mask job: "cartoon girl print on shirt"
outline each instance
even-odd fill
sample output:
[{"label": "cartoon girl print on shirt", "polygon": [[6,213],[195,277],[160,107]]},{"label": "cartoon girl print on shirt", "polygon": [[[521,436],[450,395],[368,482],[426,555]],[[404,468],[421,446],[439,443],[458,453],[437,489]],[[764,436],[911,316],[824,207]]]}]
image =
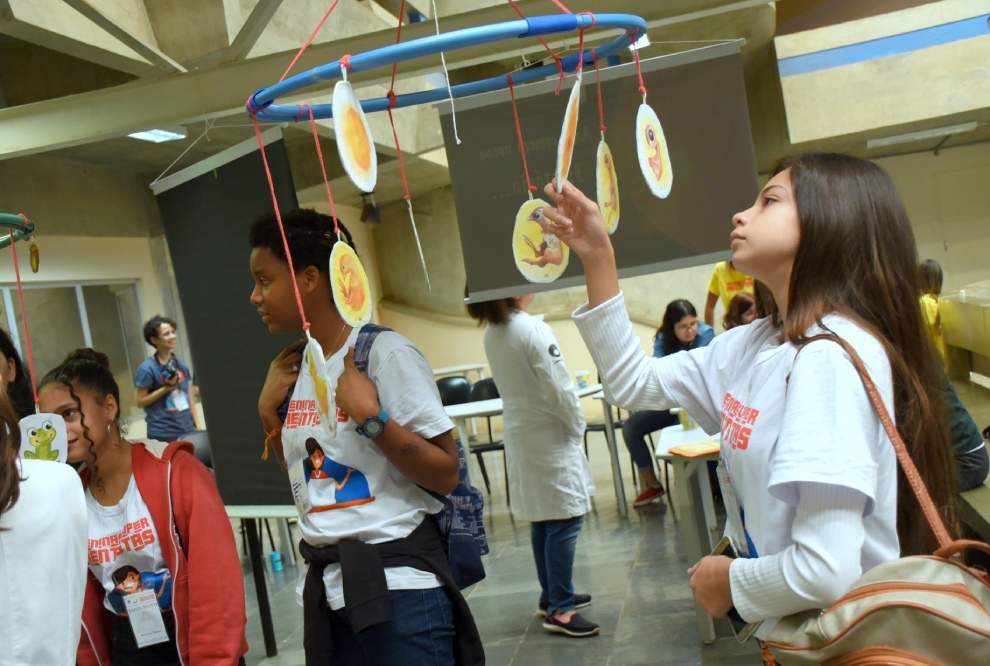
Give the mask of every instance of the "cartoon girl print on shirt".
[{"label": "cartoon girl print on shirt", "polygon": [[125,564],[112,572],[112,580],[115,586],[114,590],[107,596],[111,606],[118,615],[126,615],[126,607],[122,597],[150,589],[154,589],[158,598],[159,607],[163,610],[171,609],[172,602],[172,592],[171,577],[168,571],[157,574],[150,572],[140,572],[133,566]]},{"label": "cartoon girl print on shirt", "polygon": [[307,458],[303,462],[306,481],[313,512],[336,509],[373,502],[375,497],[371,495],[369,485],[364,474],[356,469],[341,464],[327,457],[315,438],[306,439]]}]

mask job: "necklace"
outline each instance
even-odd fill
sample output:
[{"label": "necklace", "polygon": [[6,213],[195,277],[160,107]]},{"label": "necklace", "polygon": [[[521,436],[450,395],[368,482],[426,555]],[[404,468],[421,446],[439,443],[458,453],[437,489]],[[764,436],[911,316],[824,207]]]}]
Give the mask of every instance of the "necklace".
[{"label": "necklace", "polygon": [[337,345],[341,338],[344,332],[348,327],[346,321],[330,349],[330,351],[326,353],[326,357],[325,360],[327,360],[336,352]]}]

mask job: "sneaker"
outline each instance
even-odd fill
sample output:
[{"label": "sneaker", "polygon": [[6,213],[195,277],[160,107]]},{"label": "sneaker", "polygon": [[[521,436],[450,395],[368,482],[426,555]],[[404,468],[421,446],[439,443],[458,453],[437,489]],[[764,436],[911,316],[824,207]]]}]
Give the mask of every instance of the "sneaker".
[{"label": "sneaker", "polygon": [[659,500],[665,493],[665,489],[661,486],[657,487],[647,487],[640,495],[636,497],[633,503],[633,507],[642,507],[647,505],[656,500]]},{"label": "sneaker", "polygon": [[[584,608],[590,606],[592,601],[592,598],[590,594],[574,594],[574,604],[575,608]],[[541,602],[539,604],[537,614],[542,617],[546,617],[549,604],[549,602]]]},{"label": "sneaker", "polygon": [[574,613],[571,617],[569,622],[564,622],[557,617],[551,616],[546,617],[543,624],[543,628],[551,633],[558,633],[573,637],[585,637],[597,635],[600,630],[599,625],[590,622],[581,617],[578,613]]}]

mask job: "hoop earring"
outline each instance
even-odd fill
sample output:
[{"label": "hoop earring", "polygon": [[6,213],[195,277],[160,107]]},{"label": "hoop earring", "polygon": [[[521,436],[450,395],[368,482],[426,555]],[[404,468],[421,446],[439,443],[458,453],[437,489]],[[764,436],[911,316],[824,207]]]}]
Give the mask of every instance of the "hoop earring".
[{"label": "hoop earring", "polygon": [[116,446],[121,446],[121,438],[118,436],[117,440],[113,442],[111,426],[113,425],[114,421],[112,421],[107,424],[108,435],[111,439],[112,443]]}]

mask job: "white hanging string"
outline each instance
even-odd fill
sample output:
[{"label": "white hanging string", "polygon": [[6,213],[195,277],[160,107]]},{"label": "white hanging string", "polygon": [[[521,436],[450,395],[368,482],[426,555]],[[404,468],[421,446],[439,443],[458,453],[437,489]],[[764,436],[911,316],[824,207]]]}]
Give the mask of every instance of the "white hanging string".
[{"label": "white hanging string", "polygon": [[[456,122],[456,111],[454,105],[454,101],[444,54],[445,53],[441,52],[441,60],[446,84],[451,105],[451,113],[452,123],[456,142],[459,146],[461,142],[458,134]],[[440,31],[435,0],[431,0],[436,28],[436,34],[439,35]]]},{"label": "white hanging string", "polygon": [[410,199],[406,199],[410,219],[419,254],[425,277],[430,291],[432,291],[432,288],[425,260],[425,257],[414,217],[412,205]]},{"label": "white hanging string", "polygon": [[215,119],[207,119],[204,131],[160,174],[154,179],[150,185],[153,185],[159,182],[172,168],[175,164],[179,162],[186,153],[190,150],[205,136],[209,141],[208,134],[215,122]]}]

